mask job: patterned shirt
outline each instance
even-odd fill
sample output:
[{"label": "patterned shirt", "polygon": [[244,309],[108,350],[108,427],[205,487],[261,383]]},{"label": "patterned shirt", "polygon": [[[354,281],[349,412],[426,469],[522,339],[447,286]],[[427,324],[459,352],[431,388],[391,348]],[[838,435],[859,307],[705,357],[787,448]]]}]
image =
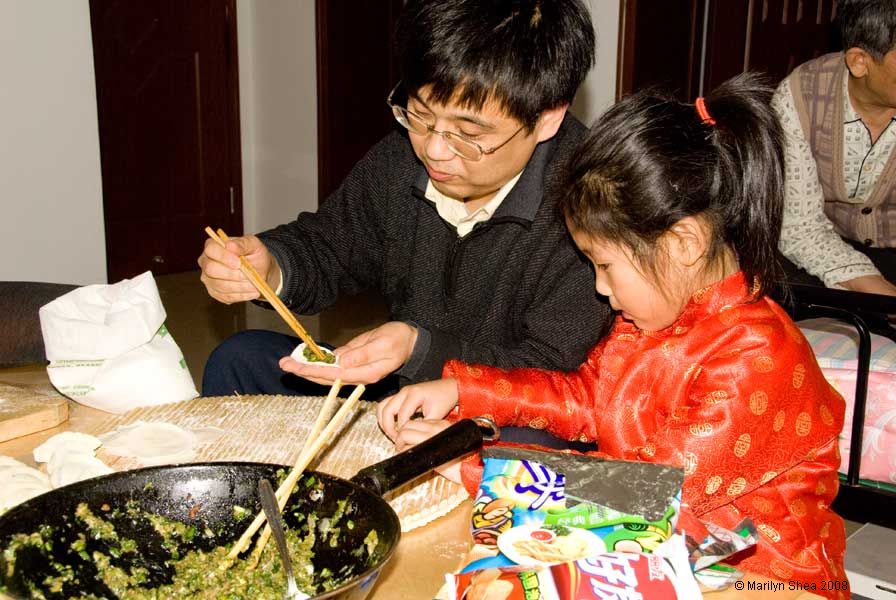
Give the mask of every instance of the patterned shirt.
[{"label": "patterned shirt", "polygon": [[[785,204],[780,249],[785,256],[814,276],[819,277],[827,287],[841,287],[838,283],[862,276],[880,274],[869,258],[842,240],[824,211],[824,200],[815,162],[811,149],[801,126],[788,79],[784,79],[776,90],[772,103],[781,121],[785,137]],[[843,163],[845,187],[850,198],[857,204],[865,202],[870,195],[896,145],[896,128],[891,122],[874,144],[871,139],[871,134],[851,104],[846,88],[843,95],[844,133]],[[848,72],[844,72],[843,87],[848,87]]]}]

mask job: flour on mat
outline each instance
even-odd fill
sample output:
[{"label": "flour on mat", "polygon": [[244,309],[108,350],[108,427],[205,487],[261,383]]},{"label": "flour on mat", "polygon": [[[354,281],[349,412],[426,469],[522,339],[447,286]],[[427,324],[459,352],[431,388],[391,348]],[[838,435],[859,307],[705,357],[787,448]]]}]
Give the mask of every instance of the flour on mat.
[{"label": "flour on mat", "polygon": [[193,459],[199,446],[217,439],[224,431],[214,427],[209,427],[196,430],[188,430],[168,422],[148,422],[138,421],[132,424],[120,426],[115,430],[100,436],[106,452],[115,456],[136,458],[145,466],[187,462]]},{"label": "flour on mat", "polygon": [[51,486],[48,476],[38,470],[8,456],[0,456],[0,514],[16,505],[50,490]]}]

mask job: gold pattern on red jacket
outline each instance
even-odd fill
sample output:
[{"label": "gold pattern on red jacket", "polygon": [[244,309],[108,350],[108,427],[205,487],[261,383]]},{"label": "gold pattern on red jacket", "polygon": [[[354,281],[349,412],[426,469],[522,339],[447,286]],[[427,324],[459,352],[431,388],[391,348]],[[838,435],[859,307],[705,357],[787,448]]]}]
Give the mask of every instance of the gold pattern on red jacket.
[{"label": "gold pattern on red jacket", "polygon": [[[449,361],[442,375],[459,380],[459,417],[489,414],[501,425],[535,426],[567,440],[597,441],[602,456],[682,466],[686,473],[682,499],[689,512],[701,519],[732,528],[743,517],[751,517],[760,533],[758,546],[733,562],[741,569],[787,581],[815,582],[843,580],[844,530],[842,520],[829,508],[837,492],[839,456],[837,439],[843,425],[844,401],[824,378],[804,337],[783,310],[768,297],[752,301],[740,272],[696,293],[676,322],[660,332],[645,332],[618,316],[612,331],[594,348],[577,371],[565,373],[531,369],[504,370]],[[468,462],[463,469],[466,487],[478,487],[478,470]]]}]

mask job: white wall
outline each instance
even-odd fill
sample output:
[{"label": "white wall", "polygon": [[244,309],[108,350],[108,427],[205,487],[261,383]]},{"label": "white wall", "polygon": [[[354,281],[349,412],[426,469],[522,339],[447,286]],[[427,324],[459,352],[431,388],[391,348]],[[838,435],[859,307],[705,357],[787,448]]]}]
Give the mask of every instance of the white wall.
[{"label": "white wall", "polygon": [[293,220],[300,211],[317,209],[317,180],[316,63],[314,2],[307,0],[238,0],[237,7],[242,144],[244,226],[246,233],[253,233]]},{"label": "white wall", "polygon": [[588,126],[606,109],[615,102],[619,17],[620,0],[584,0],[591,11],[597,42],[595,66],[587,77],[575,99],[571,111]]},{"label": "white wall", "polygon": [[[0,5],[0,209],[0,233],[13,260],[0,261],[0,280],[28,279],[83,284],[105,282],[105,250],[93,59],[90,34],[88,0],[1,0]],[[244,222],[245,232],[256,232],[293,219],[301,210],[315,210],[317,203],[316,57],[315,52],[314,3],[309,0],[237,0],[239,49]],[[597,63],[574,102],[573,112],[588,124],[614,101],[619,0],[588,0],[597,34]]]},{"label": "white wall", "polygon": [[[317,206],[316,52],[313,2],[288,0],[238,0],[238,11],[244,212],[245,232],[253,233],[292,220],[301,211],[314,211]],[[619,0],[584,0],[591,10],[597,38],[596,64],[576,98],[571,111],[588,125],[615,100]]]},{"label": "white wall", "polygon": [[93,58],[87,0],[1,0],[0,5],[0,189],[0,236],[4,249],[0,270],[0,280],[31,280],[81,284],[106,283],[105,249]]}]

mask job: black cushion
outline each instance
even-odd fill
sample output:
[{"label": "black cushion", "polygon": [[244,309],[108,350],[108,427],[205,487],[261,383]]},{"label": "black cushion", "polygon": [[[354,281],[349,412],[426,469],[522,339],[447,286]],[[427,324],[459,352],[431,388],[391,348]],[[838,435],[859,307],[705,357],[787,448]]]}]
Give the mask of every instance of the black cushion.
[{"label": "black cushion", "polygon": [[38,311],[40,307],[79,286],[74,285],[39,282],[22,282],[0,281],[0,367],[18,366],[36,363],[45,362],[46,358]]}]

